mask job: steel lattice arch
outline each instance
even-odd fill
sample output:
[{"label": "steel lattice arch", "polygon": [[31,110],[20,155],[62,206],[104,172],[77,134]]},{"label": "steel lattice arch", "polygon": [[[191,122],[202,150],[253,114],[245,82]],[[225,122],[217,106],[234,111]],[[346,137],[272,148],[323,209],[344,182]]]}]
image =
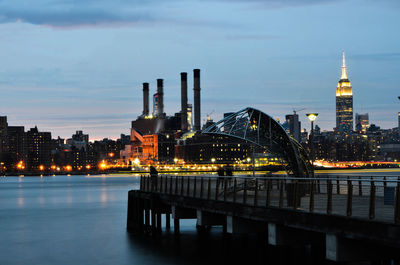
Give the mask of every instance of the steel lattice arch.
[{"label": "steel lattice arch", "polygon": [[278,122],[268,115],[256,109],[248,107],[230,115],[209,127],[205,129],[202,133],[207,134],[213,134],[231,136],[248,142],[256,147],[261,148],[270,154],[278,158],[286,164],[286,170],[290,175],[298,177],[309,177],[313,176],[313,170],[307,154],[300,144],[294,139],[288,135]]}]

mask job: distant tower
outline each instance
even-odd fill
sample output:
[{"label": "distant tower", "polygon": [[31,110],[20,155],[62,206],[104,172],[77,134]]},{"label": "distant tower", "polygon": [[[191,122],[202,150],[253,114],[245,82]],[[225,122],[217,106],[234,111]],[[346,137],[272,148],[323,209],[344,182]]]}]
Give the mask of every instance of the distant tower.
[{"label": "distant tower", "polygon": [[344,132],[351,132],[353,129],[353,98],[352,87],[350,82],[347,76],[347,72],[345,58],[345,54],[343,50],[342,57],[342,73],[336,89],[336,127],[339,131]]}]

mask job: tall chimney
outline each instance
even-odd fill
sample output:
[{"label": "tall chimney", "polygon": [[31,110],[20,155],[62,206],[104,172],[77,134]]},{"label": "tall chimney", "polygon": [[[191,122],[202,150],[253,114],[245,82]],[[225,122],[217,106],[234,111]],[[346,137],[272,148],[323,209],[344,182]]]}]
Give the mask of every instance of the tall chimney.
[{"label": "tall chimney", "polygon": [[163,117],[164,110],[163,99],[163,79],[157,79],[157,84],[158,102],[158,108],[157,115],[159,118]]},{"label": "tall chimney", "polygon": [[187,108],[188,110],[187,102],[188,98],[187,97],[187,74],[186,72],[182,72],[181,75],[181,127],[182,131],[187,131],[188,127],[187,118]]},{"label": "tall chimney", "polygon": [[148,116],[149,114],[149,83],[143,83],[143,114],[144,116]]},{"label": "tall chimney", "polygon": [[194,74],[194,129],[195,131],[199,131],[201,129],[200,127],[201,117],[200,110],[201,112],[200,99],[200,69],[195,69],[193,70]]}]

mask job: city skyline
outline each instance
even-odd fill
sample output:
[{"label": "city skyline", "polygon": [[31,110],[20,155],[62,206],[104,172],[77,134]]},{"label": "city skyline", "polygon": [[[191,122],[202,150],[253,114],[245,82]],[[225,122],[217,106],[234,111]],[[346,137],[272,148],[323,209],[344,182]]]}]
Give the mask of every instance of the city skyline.
[{"label": "city skyline", "polygon": [[[99,1],[94,8],[89,1],[82,1],[71,8],[61,8],[72,5],[69,1],[54,2],[46,6],[42,2],[22,10],[20,1],[3,1],[0,5],[0,53],[4,59],[0,69],[0,116],[8,116],[9,125],[24,125],[27,129],[36,126],[42,131],[51,131],[54,136],[69,137],[78,129],[90,135],[91,139],[116,138],[122,133],[128,134],[131,121],[142,113],[142,82],[150,82],[150,95],[156,91],[156,78],[165,79],[165,112],[170,115],[179,111],[180,72],[198,68],[202,69],[202,121],[215,109],[212,118],[217,122],[225,112],[236,111],[248,106],[255,107],[283,121],[286,114],[291,114],[294,109],[306,108],[299,116],[303,128],[310,129],[305,112],[320,112],[316,122],[322,129],[331,130],[335,125],[335,88],[340,75],[341,51],[346,50],[348,72],[354,89],[354,113],[369,113],[370,122],[385,128],[397,127],[399,70],[399,37],[394,33],[399,20],[397,14],[400,7],[395,1],[360,1],[288,1],[283,4],[278,1],[223,2],[174,1],[169,5],[154,1],[145,4],[137,2],[132,5],[119,0],[111,5],[106,1]],[[194,84],[189,77],[188,87],[191,92]],[[193,103],[193,98],[189,95],[189,103]]]}]

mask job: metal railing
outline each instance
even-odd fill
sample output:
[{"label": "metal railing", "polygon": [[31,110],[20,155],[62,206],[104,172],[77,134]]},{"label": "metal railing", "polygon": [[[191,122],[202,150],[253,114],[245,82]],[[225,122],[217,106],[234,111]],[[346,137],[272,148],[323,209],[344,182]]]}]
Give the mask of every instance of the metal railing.
[{"label": "metal railing", "polygon": [[359,218],[400,224],[400,177],[324,177],[308,178],[235,176],[231,177],[177,176],[160,175],[156,177],[140,176],[140,191],[153,192],[195,198],[236,203],[258,207],[267,207],[288,208],[298,211],[321,213],[329,215],[340,215],[355,218]]}]

